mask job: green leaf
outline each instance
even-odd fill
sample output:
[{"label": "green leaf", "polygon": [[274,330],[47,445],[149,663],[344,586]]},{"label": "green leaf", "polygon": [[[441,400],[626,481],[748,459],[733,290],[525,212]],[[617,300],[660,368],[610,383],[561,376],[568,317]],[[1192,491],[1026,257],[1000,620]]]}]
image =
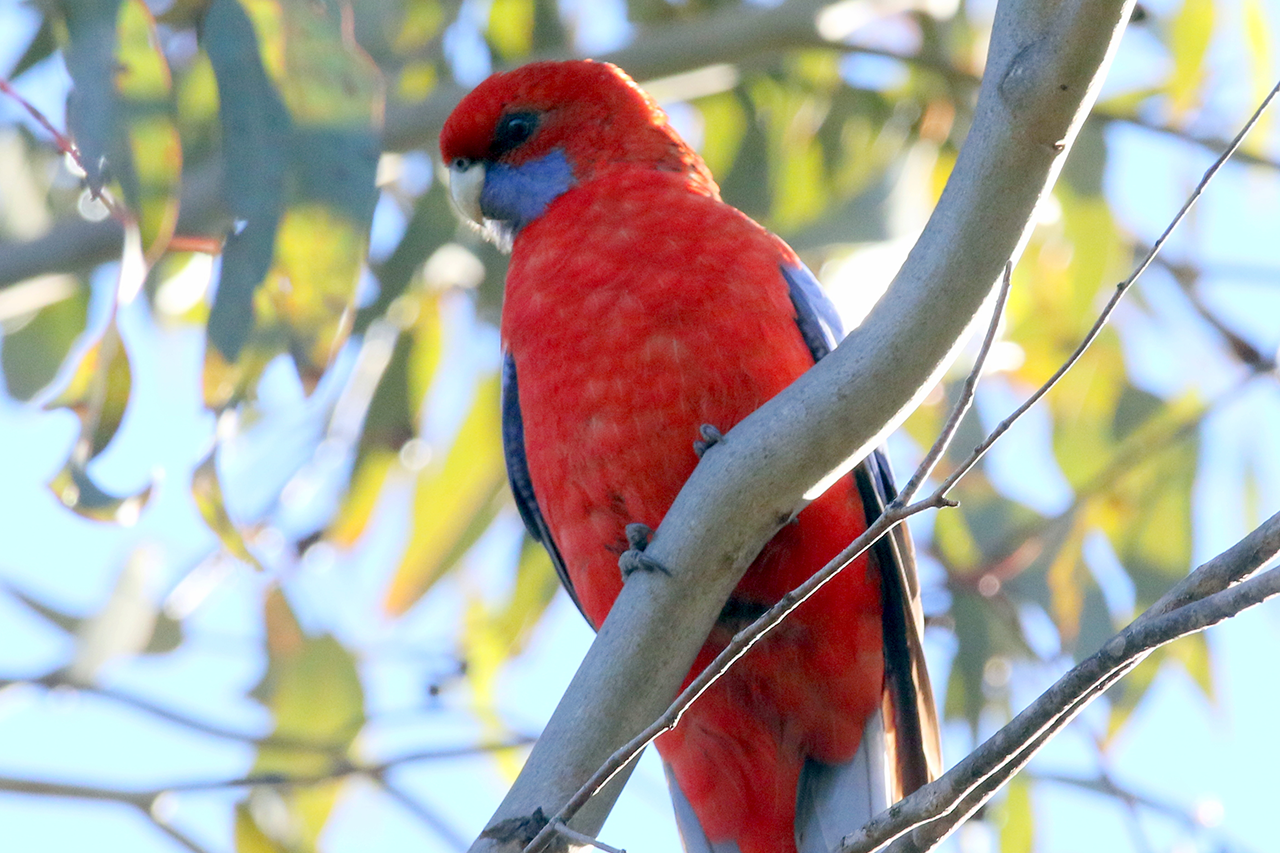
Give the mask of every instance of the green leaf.
[{"label": "green leaf", "polygon": [[20,76],[27,70],[50,56],[57,47],[57,42],[51,18],[46,17],[41,20],[41,25],[33,35],[22,55],[15,63],[6,76],[8,80],[12,81]]},{"label": "green leaf", "polygon": [[66,507],[85,518],[129,524],[135,521],[150,495],[150,484],[137,494],[120,496],[110,494],[97,485],[87,471],[87,467],[112,441],[121,423],[129,399],[132,379],[128,356],[113,317],[83,353],[65,381],[63,388],[46,403],[46,408],[67,407],[76,414],[80,422],[80,433],[66,464],[47,484]]},{"label": "green leaf", "polygon": [[118,143],[117,170],[125,198],[136,217],[147,261],[155,262],[166,249],[177,222],[182,168],[182,148],[176,125],[169,67],[162,51],[150,11],[142,0],[126,0],[119,9],[114,77],[122,138]]},{"label": "green leaf", "polygon": [[1072,525],[1066,540],[1050,562],[1046,574],[1049,591],[1049,611],[1058,629],[1064,646],[1073,646],[1079,633],[1081,616],[1084,609],[1085,592],[1092,583],[1092,578],[1082,558],[1081,548],[1086,530],[1083,524],[1077,523]]},{"label": "green leaf", "polygon": [[367,236],[377,195],[374,179],[380,149],[381,91],[375,68],[321,6],[263,0],[214,0],[205,16],[201,37],[218,81],[223,138],[225,197],[240,226],[226,241],[217,293],[209,320],[211,347],[206,355],[206,403],[217,410],[249,396],[264,367],[279,352],[291,354],[304,387],[311,391],[350,329],[354,291],[367,252]]},{"label": "green leaf", "polygon": [[944,713],[947,718],[959,718],[965,720],[976,735],[981,713],[985,705],[982,686],[984,669],[992,651],[988,608],[981,599],[970,594],[958,594],[953,599],[951,615],[955,623],[955,633],[958,644],[947,687],[944,703]]},{"label": "green leaf", "polygon": [[53,381],[61,365],[80,335],[86,330],[90,290],[66,276],[39,280],[41,288],[49,290],[51,301],[25,322],[7,325],[0,340],[0,360],[8,393],[19,400],[30,400]]},{"label": "green leaf", "polygon": [[699,99],[695,104],[702,115],[704,131],[701,155],[714,176],[728,174],[736,159],[747,129],[747,117],[740,98],[732,91],[720,93]]},{"label": "green leaf", "polygon": [[261,681],[250,694],[271,711],[274,719],[273,736],[278,739],[321,745],[325,751],[301,751],[290,746],[263,743],[253,769],[258,772],[300,776],[323,773],[332,769],[332,751],[340,755],[352,742],[364,723],[363,691],[353,655],[331,635],[309,636],[302,630],[283,592],[276,588],[268,593],[264,605],[268,666]]},{"label": "green leaf", "polygon": [[[327,536],[337,544],[350,547],[361,534],[372,515],[385,485],[393,474],[404,471],[396,464],[399,453],[418,431],[418,413],[440,360],[442,329],[438,294],[425,292],[419,288],[397,298],[388,311],[388,318],[404,329],[397,337],[390,358],[378,379],[366,413],[349,489]],[[369,338],[386,335],[391,327],[390,322],[370,328]]]},{"label": "green leaf", "polygon": [[[251,693],[273,714],[274,726],[271,738],[261,743],[250,774],[313,781],[341,769],[348,759],[347,754],[365,719],[363,691],[353,655],[331,635],[308,636],[301,628],[284,594],[276,587],[267,594],[264,604],[268,666],[262,680]],[[313,852],[336,801],[343,778],[337,777],[307,785],[256,788],[237,809],[236,836],[238,853],[272,853],[276,850]],[[316,749],[299,748],[298,744],[316,744]]]},{"label": "green leaf", "polygon": [[114,87],[114,53],[117,15],[122,0],[85,0],[78,3],[62,4],[60,8],[67,37],[62,56],[74,85],[68,96],[67,111],[68,128],[78,148],[89,185],[97,193],[109,181],[108,164],[115,160],[118,117]]}]

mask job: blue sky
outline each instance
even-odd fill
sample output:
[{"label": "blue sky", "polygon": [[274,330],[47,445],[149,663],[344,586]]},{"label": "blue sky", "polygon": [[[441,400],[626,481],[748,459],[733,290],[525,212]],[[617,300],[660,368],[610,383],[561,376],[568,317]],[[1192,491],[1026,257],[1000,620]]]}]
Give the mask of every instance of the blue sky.
[{"label": "blue sky", "polygon": [[[142,545],[158,554],[141,580],[160,602],[216,546],[186,493],[185,474],[208,445],[214,426],[196,396],[202,344],[190,330],[160,330],[137,303],[122,310],[121,325],[137,366],[134,400],[118,438],[94,469],[105,486],[129,492],[159,476],[158,491],[136,526],[118,529],[67,514],[43,485],[65,460],[77,426],[67,412],[40,412],[0,397],[0,519],[6,519],[0,581],[70,613],[97,614],[114,589],[121,566]],[[514,514],[480,544],[464,574],[449,578],[402,620],[388,621],[378,609],[399,534],[407,523],[404,493],[385,500],[375,529],[352,554],[284,568],[291,600],[308,630],[331,632],[360,652],[369,712],[384,716],[361,737],[361,755],[371,760],[474,740],[480,733],[461,683],[447,679],[460,615],[473,595],[496,599],[509,579],[499,570],[518,538]],[[1116,778],[1157,799],[1196,806],[1252,851],[1274,848],[1274,777],[1280,751],[1272,719],[1280,701],[1280,613],[1273,604],[1212,630],[1218,702],[1210,705],[1177,669],[1165,672],[1111,752],[1108,769]],[[0,776],[139,788],[244,775],[254,758],[250,746],[160,723],[91,693],[53,692],[19,685],[0,691]],[[198,569],[209,584],[186,623],[187,641],[173,654],[113,661],[98,673],[103,684],[250,736],[269,730],[269,715],[244,695],[262,675],[258,599],[267,580],[230,561],[214,560]],[[1171,257],[1205,262],[1208,298],[1252,340],[1275,343],[1280,307],[1280,266],[1274,250],[1280,183],[1273,173],[1229,165],[1170,248]],[[444,850],[476,833],[496,805],[506,783],[490,760],[418,762],[392,774],[395,781],[435,813],[445,830],[436,832],[368,783],[349,784],[322,840],[325,851]],[[1206,423],[1195,507],[1195,553],[1204,560],[1246,532],[1251,509],[1240,486],[1247,470],[1258,478],[1252,513],[1265,516],[1280,507],[1280,404],[1274,380],[1265,381]],[[1231,366],[1214,362],[1212,339],[1169,295],[1170,282],[1156,269],[1140,287],[1149,312],[1121,311],[1128,365],[1139,384],[1166,397],[1192,391],[1209,399],[1232,381]],[[158,853],[181,849],[127,805],[0,794],[5,850]],[[1155,237],[1208,162],[1207,155],[1130,128],[1112,129],[1105,189],[1119,220],[1140,242]],[[298,390],[282,371],[264,385],[265,417],[227,456],[225,473],[233,511],[249,516],[313,454],[315,436],[300,432],[309,421]],[[498,710],[513,730],[537,733],[592,638],[565,595],[559,595],[523,657],[504,675]],[[1059,785],[1041,788],[1035,800],[1043,853],[1134,850],[1125,815],[1106,800]],[[662,774],[650,754],[630,783],[601,838],[636,853],[676,849]],[[0,594],[0,678],[42,673],[74,657],[75,640]],[[160,806],[168,820],[212,851],[232,850],[228,811],[240,793],[226,790],[175,795]],[[1040,772],[1091,773],[1096,714],[1088,714],[1035,762]],[[1230,82],[1241,58],[1216,45],[1215,130],[1239,123],[1246,99]],[[53,60],[22,78],[22,91],[60,125],[66,72]],[[1152,73],[1150,38],[1140,33],[1125,39],[1112,86],[1133,85]],[[493,366],[497,339],[476,327],[451,353],[460,377]],[[993,479],[1026,480],[1015,448],[1044,442],[1033,417],[992,460]],[[0,68],[22,47],[35,15],[16,5],[0,7]],[[585,37],[597,50],[627,35],[616,4],[602,4],[586,15]],[[1146,813],[1142,820],[1155,850],[1191,851],[1176,825]],[[1022,703],[1058,672],[1019,672]],[[953,845],[966,853],[987,850],[986,829],[974,827]],[[934,681],[947,677],[948,645],[931,637]],[[992,420],[1013,404],[997,392],[983,392],[982,414]],[[424,684],[439,678],[446,685],[431,711],[420,713]],[[967,750],[967,734],[950,729],[946,751],[953,760]],[[1214,269],[1231,265],[1257,266],[1271,274],[1252,278]],[[1266,4],[1276,44],[1280,3]],[[15,120],[14,105],[0,101],[0,125]],[[1238,4],[1223,3],[1226,18],[1238,14]],[[457,51],[466,55],[467,35],[459,32]],[[109,268],[96,286],[113,286]],[[1051,488],[1030,497],[1052,502]]]}]

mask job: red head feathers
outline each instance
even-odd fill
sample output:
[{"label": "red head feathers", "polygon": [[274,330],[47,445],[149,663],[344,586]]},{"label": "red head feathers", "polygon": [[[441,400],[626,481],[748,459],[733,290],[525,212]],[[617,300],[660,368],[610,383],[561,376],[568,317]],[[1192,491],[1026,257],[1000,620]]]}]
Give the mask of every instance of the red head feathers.
[{"label": "red head feathers", "polygon": [[[542,207],[574,184],[582,184],[617,168],[639,167],[687,174],[693,189],[716,198],[719,191],[701,159],[673,130],[661,108],[620,69],[611,64],[584,60],[536,63],[489,77],[464,98],[446,122],[440,138],[441,153],[452,174],[455,198],[465,214],[474,219],[510,221],[517,230],[541,212]],[[492,181],[495,165],[507,171],[507,186],[485,187],[485,172]],[[512,193],[533,197],[515,202]]]}]

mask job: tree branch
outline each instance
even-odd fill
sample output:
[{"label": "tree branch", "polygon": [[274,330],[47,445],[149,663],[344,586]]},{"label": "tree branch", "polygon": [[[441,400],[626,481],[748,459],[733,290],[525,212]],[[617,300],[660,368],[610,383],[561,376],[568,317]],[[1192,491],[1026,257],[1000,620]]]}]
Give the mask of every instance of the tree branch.
[{"label": "tree branch", "polygon": [[[1024,246],[1033,209],[1050,186],[1091,102],[1131,6],[1121,0],[1005,0],[999,7],[973,127],[934,215],[897,279],[860,328],[790,388],[734,428],[714,452],[706,455],[668,513],[647,552],[672,570],[672,577],[634,573],[622,590],[596,640],[494,821],[556,812],[610,755],[660,714],[680,684],[724,600],[756,553],[813,489],[854,465],[910,412],[947,365],[972,320],[991,293],[1000,268]],[[603,820],[614,796],[608,791],[590,801],[575,820],[575,828],[592,834]],[[483,838],[472,849],[499,849],[496,840]]]},{"label": "tree branch", "polygon": [[838,853],[869,853],[898,838],[890,853],[929,850],[982,805],[1009,778],[1025,765],[1042,744],[1084,707],[1156,648],[1225,620],[1280,593],[1280,567],[1233,586],[1229,585],[1255,572],[1280,551],[1280,513],[1276,514],[1231,548],[1196,570],[1095,654],[1076,666],[1003,728],[944,775],[893,806],[844,839]]},{"label": "tree branch", "polygon": [[[540,853],[586,803],[660,735],[675,728],[685,711],[759,641],[830,580],[893,528],[912,515],[948,504],[940,489],[927,499],[911,505],[906,505],[942,457],[971,405],[978,380],[997,333],[1011,284],[1012,264],[1007,264],[986,335],[957,401],[940,435],[898,497],[873,524],[801,586],[791,591],[761,616],[736,634],[725,648],[680,694],[659,718],[617,751],[595,772],[525,848],[524,853]],[[904,588],[909,588],[904,577]]]}]

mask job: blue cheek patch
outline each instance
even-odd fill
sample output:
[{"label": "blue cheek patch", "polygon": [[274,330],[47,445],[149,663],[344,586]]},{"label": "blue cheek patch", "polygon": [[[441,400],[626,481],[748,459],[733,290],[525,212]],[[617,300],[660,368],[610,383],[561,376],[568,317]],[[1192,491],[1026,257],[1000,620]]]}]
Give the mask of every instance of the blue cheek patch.
[{"label": "blue cheek patch", "polygon": [[575,182],[570,164],[562,151],[556,150],[543,157],[518,166],[495,163],[488,167],[480,201],[481,211],[486,218],[500,222],[513,234],[541,215],[549,204],[573,186]]}]

